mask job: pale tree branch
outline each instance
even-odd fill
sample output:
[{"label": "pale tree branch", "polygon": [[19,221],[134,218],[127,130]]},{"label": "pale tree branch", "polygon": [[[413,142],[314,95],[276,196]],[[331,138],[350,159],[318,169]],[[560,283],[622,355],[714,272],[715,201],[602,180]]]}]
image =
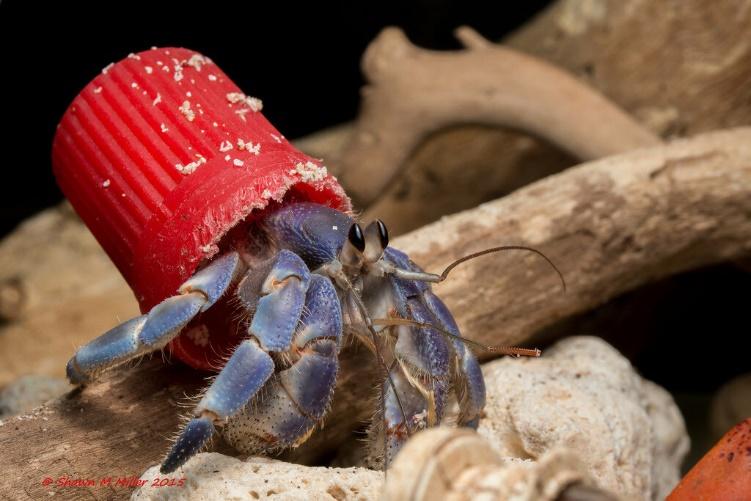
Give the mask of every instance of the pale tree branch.
[{"label": "pale tree branch", "polygon": [[378,197],[422,141],[438,130],[459,124],[483,124],[520,130],[544,139],[584,161],[659,143],[660,139],[595,90],[565,71],[539,59],[488,41],[468,27],[458,29],[457,36],[468,48],[462,51],[440,52],[421,49],[410,43],[402,31],[396,28],[387,28],[371,44],[363,57],[362,67],[369,83],[362,91],[361,111],[350,139],[340,157],[331,159],[349,193],[359,206],[366,206]]}]

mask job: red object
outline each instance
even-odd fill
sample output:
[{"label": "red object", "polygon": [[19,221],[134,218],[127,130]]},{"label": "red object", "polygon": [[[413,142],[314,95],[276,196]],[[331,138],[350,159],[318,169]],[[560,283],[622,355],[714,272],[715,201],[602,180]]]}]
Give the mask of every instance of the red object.
[{"label": "red object", "polygon": [[751,500],[751,417],[730,429],[710,451],[691,469],[667,498],[667,501],[734,501]]},{"label": "red object", "polygon": [[[61,189],[128,282],[144,312],[175,292],[181,283],[191,276],[200,264],[217,254],[223,236],[256,210],[293,192],[294,196],[348,211],[349,201],[334,177],[328,175],[320,163],[297,150],[260,114],[261,102],[245,95],[211,60],[195,52],[180,48],[162,48],[134,54],[106,68],[76,96],[60,122],[52,148],[53,169]],[[194,367],[207,368],[212,364],[200,346],[181,335],[172,345],[173,353]]]}]

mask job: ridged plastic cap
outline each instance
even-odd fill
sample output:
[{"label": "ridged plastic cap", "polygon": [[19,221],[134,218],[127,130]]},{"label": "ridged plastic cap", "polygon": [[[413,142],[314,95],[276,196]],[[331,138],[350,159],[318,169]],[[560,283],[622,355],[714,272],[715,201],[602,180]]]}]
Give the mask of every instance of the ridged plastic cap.
[{"label": "ridged plastic cap", "polygon": [[316,161],[297,150],[262,116],[260,100],[246,96],[210,59],[187,49],[165,48],[134,54],[102,71],[74,100],[60,122],[52,148],[53,170],[64,193],[131,286],[143,307],[149,308],[169,294],[194,272],[200,262],[215,255],[220,238],[254,209],[265,207],[270,200],[280,200],[292,186],[312,200],[347,210],[349,203],[337,181]]},{"label": "ridged plastic cap", "polygon": [[281,201],[291,189],[297,197],[349,211],[349,201],[340,186],[319,162],[295,149],[261,114],[262,101],[245,95],[209,58],[183,48],[161,48],[135,54],[107,67],[77,95],[59,123],[52,150],[53,169],[61,189],[130,285],[144,312],[175,292],[181,283],[194,273],[200,263],[216,255],[222,237],[255,210],[264,208],[272,200]]}]

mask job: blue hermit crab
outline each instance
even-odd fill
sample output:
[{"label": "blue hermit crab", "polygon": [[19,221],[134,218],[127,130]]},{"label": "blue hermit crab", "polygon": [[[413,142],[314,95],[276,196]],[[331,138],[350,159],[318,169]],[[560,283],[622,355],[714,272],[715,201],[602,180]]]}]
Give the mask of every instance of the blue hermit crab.
[{"label": "blue hermit crab", "polygon": [[[324,420],[336,386],[340,348],[347,337],[368,347],[383,376],[377,385],[381,403],[368,432],[371,464],[387,467],[412,432],[445,422],[450,407],[457,406],[456,425],[477,428],[486,399],[481,368],[445,304],[432,292],[430,284],[444,280],[451,269],[463,260],[504,249],[536,250],[518,246],[489,249],[456,261],[441,274],[425,273],[403,253],[389,246],[387,226],[379,219],[361,227],[340,187],[319,163],[294,149],[260,114],[261,101],[244,95],[208,58],[184,49],[156,49],[132,56],[107,68],[76,98],[63,119],[52,150],[57,178],[69,199],[133,288],[144,314],[123,323],[80,348],[67,364],[67,376],[73,384],[89,384],[105,371],[145,355],[167,349],[195,367],[217,371],[160,467],[163,474],[174,471],[200,450],[217,432],[242,453],[266,453],[301,445]],[[502,353],[536,355],[537,350],[497,349]]]}]

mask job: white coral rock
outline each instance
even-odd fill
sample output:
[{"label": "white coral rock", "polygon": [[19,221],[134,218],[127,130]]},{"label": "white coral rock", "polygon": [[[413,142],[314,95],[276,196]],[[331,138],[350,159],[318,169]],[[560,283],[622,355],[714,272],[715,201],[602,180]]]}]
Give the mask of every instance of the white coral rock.
[{"label": "white coral rock", "polygon": [[[244,461],[216,453],[202,453],[193,458],[183,467],[168,475],[160,475],[158,466],[152,467],[140,477],[148,483],[133,493],[131,500],[136,501],[204,501],[211,501],[219,499],[226,501],[264,499],[272,499],[276,501],[307,500],[375,500],[380,499],[384,473],[360,468],[341,468],[309,467],[269,459],[254,457]],[[185,478],[184,486],[164,487],[155,487],[151,485],[156,478]]]},{"label": "white coral rock", "polygon": [[673,400],[665,390],[639,376],[626,358],[599,337],[570,337],[559,342],[537,359],[502,359],[483,365],[487,388],[487,406],[479,430],[503,456],[536,459],[552,449],[563,447],[576,451],[592,477],[605,489],[633,499],[663,499],[680,478],[680,464],[688,450],[689,442],[683,419]]}]

